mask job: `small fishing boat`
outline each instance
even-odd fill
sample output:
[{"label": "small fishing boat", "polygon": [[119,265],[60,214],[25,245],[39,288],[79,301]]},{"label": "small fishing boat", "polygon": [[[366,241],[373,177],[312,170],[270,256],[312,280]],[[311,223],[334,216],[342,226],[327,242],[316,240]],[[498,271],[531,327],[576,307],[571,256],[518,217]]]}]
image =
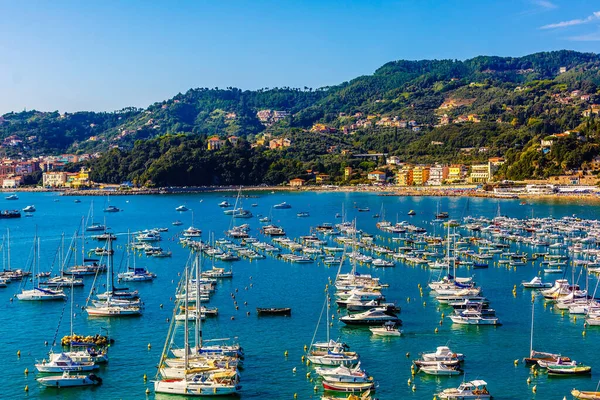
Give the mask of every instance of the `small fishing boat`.
[{"label": "small fishing boat", "polygon": [[77,199],[74,199],[74,203],[81,203],[81,200]]},{"label": "small fishing boat", "polygon": [[297,215],[297,217],[309,217],[309,213],[307,212],[298,212]]},{"label": "small fishing boat", "polygon": [[71,375],[68,371],[64,371],[62,375],[57,375],[41,377],[36,379],[41,385],[48,387],[62,388],[69,387],[74,387],[89,386],[98,385],[102,383],[102,379],[94,374],[93,373],[86,375]]},{"label": "small fishing boat", "polygon": [[291,316],[291,308],[257,308],[257,314],[260,316],[278,315]]},{"label": "small fishing boat", "polygon": [[571,394],[575,399],[590,400],[600,400],[600,391],[582,391],[575,389],[571,390]]},{"label": "small fishing boat", "polygon": [[23,209],[24,212],[35,212],[36,210],[36,209],[33,205],[29,205],[24,208]]},{"label": "small fishing boat", "polygon": [[374,382],[361,382],[357,383],[353,382],[339,382],[323,381],[322,384],[324,389],[330,391],[349,393],[359,393],[374,389],[375,387]]},{"label": "small fishing boat", "polygon": [[521,285],[525,288],[539,289],[544,288],[550,288],[554,285],[550,282],[544,283],[541,278],[536,276],[530,281],[529,282],[523,281]]},{"label": "small fishing boat", "polygon": [[369,212],[370,210],[370,208],[369,207],[366,207],[362,208],[357,208],[357,211],[360,212]]},{"label": "small fishing boat", "polygon": [[108,205],[104,210],[104,212],[118,212],[122,211],[117,207],[112,205]]},{"label": "small fishing boat", "polygon": [[403,332],[399,328],[396,323],[389,321],[384,324],[380,327],[370,327],[369,329],[373,335],[378,336],[396,337],[401,336]]},{"label": "small fishing boat", "polygon": [[486,388],[487,382],[480,380],[473,380],[475,381],[464,382],[460,384],[458,388],[449,388],[437,393],[437,398],[445,400],[482,400],[491,399],[491,396]]},{"label": "small fishing boat", "polygon": [[172,225],[177,226],[179,226],[183,224],[181,221],[177,220],[173,222]]},{"label": "small fishing boat", "polygon": [[175,208],[177,209],[174,210],[181,212],[188,211],[188,208],[186,206],[182,205],[179,206]]},{"label": "small fishing boat", "polygon": [[572,361],[573,362],[564,364],[560,362],[554,363],[550,363],[546,364],[547,371],[549,376],[565,376],[582,375],[586,375],[591,374],[591,366],[584,365],[576,362]]}]

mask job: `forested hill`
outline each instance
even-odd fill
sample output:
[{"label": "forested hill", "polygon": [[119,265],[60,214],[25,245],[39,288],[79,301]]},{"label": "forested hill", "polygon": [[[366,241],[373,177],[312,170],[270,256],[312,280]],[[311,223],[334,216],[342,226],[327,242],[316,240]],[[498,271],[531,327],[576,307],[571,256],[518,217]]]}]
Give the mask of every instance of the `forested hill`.
[{"label": "forested hill", "polygon": [[[596,141],[600,75],[600,55],[567,51],[539,53],[517,58],[482,56],[463,61],[453,60],[393,61],[382,66],[373,73],[335,86],[320,88],[275,88],[250,91],[233,88],[193,89],[143,109],[130,108],[111,113],[78,112],[65,114],[31,111],[5,114],[0,120],[0,139],[18,139],[2,146],[7,155],[21,154],[104,151],[116,147],[127,153],[138,139],[159,138],[166,134],[183,134],[196,136],[201,141],[210,135],[243,137],[245,145],[260,141],[266,132],[267,138],[284,137],[291,140],[290,156],[304,163],[315,163],[325,168],[342,149],[357,152],[386,152],[414,162],[435,162],[474,161],[490,156],[506,156],[508,162],[503,173],[508,177],[543,176],[582,166],[597,153]],[[562,140],[550,140],[552,149],[540,149],[542,140],[557,134]]]}]

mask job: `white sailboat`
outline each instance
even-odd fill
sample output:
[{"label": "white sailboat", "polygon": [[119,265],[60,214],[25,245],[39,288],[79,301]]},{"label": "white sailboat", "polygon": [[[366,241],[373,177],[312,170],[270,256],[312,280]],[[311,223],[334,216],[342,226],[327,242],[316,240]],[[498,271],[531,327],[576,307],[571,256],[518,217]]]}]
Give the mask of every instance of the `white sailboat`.
[{"label": "white sailboat", "polygon": [[[88,316],[103,317],[138,316],[142,314],[142,308],[139,302],[132,303],[125,300],[116,300],[113,295],[114,287],[113,281],[114,277],[112,262],[112,256],[109,254],[108,263],[107,281],[106,285],[108,293],[105,301],[97,302],[92,302],[92,306],[87,306],[86,309]],[[108,248],[110,253],[112,249],[112,240],[108,240]]]},{"label": "white sailboat", "polygon": [[39,287],[39,257],[40,259],[39,250],[39,239],[36,232],[33,245],[32,274],[32,278],[33,288],[28,290],[23,289],[22,292],[16,295],[17,299],[21,301],[49,301],[66,300],[67,296],[62,290],[58,289],[58,290]]}]

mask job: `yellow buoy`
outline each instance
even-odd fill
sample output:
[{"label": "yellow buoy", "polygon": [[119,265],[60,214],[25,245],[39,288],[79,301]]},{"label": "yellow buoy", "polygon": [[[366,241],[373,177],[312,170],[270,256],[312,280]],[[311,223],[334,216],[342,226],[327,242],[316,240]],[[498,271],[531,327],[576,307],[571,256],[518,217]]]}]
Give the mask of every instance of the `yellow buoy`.
[{"label": "yellow buoy", "polygon": [[410,353],[408,351],[406,354],[407,359],[408,358],[410,357]]},{"label": "yellow buoy", "polygon": [[295,374],[297,370],[295,366],[292,371],[294,374]]},{"label": "yellow buoy", "polygon": [[519,363],[519,360],[517,359],[514,360],[514,364],[516,367]]},{"label": "yellow buoy", "polygon": [[305,358],[304,354],[301,358],[302,362],[303,364],[305,360]]},{"label": "yellow buoy", "polygon": [[151,345],[149,342],[147,346],[148,350],[150,350],[152,346]]},{"label": "yellow buoy", "polygon": [[307,351],[307,345],[304,345],[304,351]]},{"label": "yellow buoy", "polygon": [[435,328],[434,332],[437,334],[438,332],[438,328]]},{"label": "yellow buoy", "polygon": [[288,357],[288,353],[287,349],[284,353],[284,356],[287,357]]},{"label": "yellow buoy", "polygon": [[529,385],[531,383],[531,379],[529,376],[527,379],[527,384]]},{"label": "yellow buoy", "polygon": [[416,385],[414,385],[413,384],[412,389],[413,392],[416,391]]},{"label": "yellow buoy", "polygon": [[317,392],[318,391],[318,387],[316,384],[314,387],[314,392]]},{"label": "yellow buoy", "polygon": [[298,398],[297,397],[297,393],[294,393],[294,399]]},{"label": "yellow buoy", "polygon": [[445,313],[442,312],[441,317],[444,318],[445,317]]},{"label": "yellow buoy", "polygon": [[151,394],[150,393],[150,391],[147,387],[145,393],[147,395]]},{"label": "yellow buoy", "polygon": [[147,381],[147,376],[145,373],[143,376],[143,380],[146,381]]},{"label": "yellow buoy", "polygon": [[28,375],[28,371],[29,372],[27,367],[24,371],[24,374],[27,375]]},{"label": "yellow buoy", "polygon": [[423,302],[423,306],[426,306],[426,302]]},{"label": "yellow buoy", "polygon": [[20,357],[21,353],[19,349],[17,352],[17,357]]},{"label": "yellow buoy", "polygon": [[307,372],[306,377],[306,378],[310,378],[311,373],[309,372]]},{"label": "yellow buoy", "polygon": [[24,389],[25,392],[28,392],[29,390],[28,386],[26,385]]},{"label": "yellow buoy", "polygon": [[584,329],[582,332],[582,336],[586,336],[586,332]]},{"label": "yellow buoy", "polygon": [[532,392],[535,393],[537,392],[537,385],[534,385],[532,388]]},{"label": "yellow buoy", "polygon": [[410,386],[412,382],[410,378],[409,378],[407,382],[408,386]]}]

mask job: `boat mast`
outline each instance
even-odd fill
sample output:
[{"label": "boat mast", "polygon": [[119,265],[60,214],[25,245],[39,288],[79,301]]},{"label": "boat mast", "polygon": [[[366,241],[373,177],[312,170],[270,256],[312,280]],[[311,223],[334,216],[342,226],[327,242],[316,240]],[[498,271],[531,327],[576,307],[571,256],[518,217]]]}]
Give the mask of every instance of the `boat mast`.
[{"label": "boat mast", "polygon": [[533,343],[534,323],[534,317],[535,295],[533,295],[532,298],[532,302],[531,321],[531,325],[530,344],[530,357],[533,357]]},{"label": "boat mast", "polygon": [[11,271],[11,258],[10,239],[10,231],[7,227],[7,261],[8,271]]},{"label": "boat mast", "polygon": [[110,304],[110,301],[112,297],[113,288],[112,255],[112,239],[110,236],[108,239],[108,248],[107,269],[108,269],[107,274],[107,294],[108,292],[107,301],[107,306],[111,305]]},{"label": "boat mast", "polygon": [[448,224],[447,244],[447,274],[450,275],[450,224]]},{"label": "boat mast", "polygon": [[199,354],[202,347],[202,330],[201,311],[200,284],[200,264],[199,260],[200,256],[200,250],[196,254],[195,266],[196,284],[196,294],[195,292],[196,300],[196,315],[195,344]]},{"label": "boat mast", "polygon": [[185,309],[184,328],[184,371],[188,371],[189,357],[189,342],[188,321],[188,317],[189,309],[188,311],[189,304],[188,300],[189,292],[189,283],[188,268],[186,265],[185,272],[185,300],[184,305]]}]

